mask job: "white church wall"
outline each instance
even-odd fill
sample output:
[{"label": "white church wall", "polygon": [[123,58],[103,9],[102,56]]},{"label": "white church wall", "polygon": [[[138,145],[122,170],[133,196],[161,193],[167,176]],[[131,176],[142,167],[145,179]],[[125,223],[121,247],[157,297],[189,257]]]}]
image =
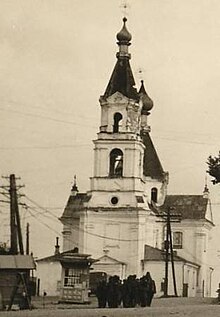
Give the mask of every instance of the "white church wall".
[{"label": "white church wall", "polygon": [[63,234],[63,251],[67,251],[74,248],[75,247],[80,247],[79,244],[79,234],[80,236],[79,227],[79,218],[71,218],[73,219],[68,219],[68,224],[66,224],[64,225]]},{"label": "white church wall", "polygon": [[[114,214],[115,213],[107,214],[105,212],[93,213],[91,212],[87,219],[87,226],[84,222],[85,232],[85,238],[82,252],[91,254],[93,258],[98,258],[107,252],[108,255],[127,264],[127,270],[126,274],[137,274],[141,259],[143,259],[143,238],[140,239],[140,230],[139,221],[136,215],[135,216],[131,213],[125,211],[123,216],[122,212]],[[142,227],[144,235],[144,223]]]},{"label": "white church wall", "polygon": [[158,193],[157,205],[161,206],[162,205],[163,205],[165,198],[167,189],[165,185],[159,181],[155,179],[153,179],[149,177],[144,177],[145,183],[144,188],[144,192],[147,197],[148,201],[151,202],[151,192],[152,188],[156,188]]}]

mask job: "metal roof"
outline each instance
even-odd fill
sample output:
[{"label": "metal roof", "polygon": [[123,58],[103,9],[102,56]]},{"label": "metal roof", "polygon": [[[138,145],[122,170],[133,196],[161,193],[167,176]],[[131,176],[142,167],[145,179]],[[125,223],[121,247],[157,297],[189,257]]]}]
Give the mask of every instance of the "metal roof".
[{"label": "metal roof", "polygon": [[3,269],[35,269],[35,263],[33,257],[30,255],[0,255],[0,270]]},{"label": "metal roof", "polygon": [[90,255],[86,254],[83,254],[75,252],[74,249],[73,250],[69,250],[61,253],[56,254],[46,257],[36,260],[37,263],[42,262],[61,262],[59,261],[66,262],[64,261],[71,262],[94,262],[94,259],[91,258]]},{"label": "metal roof", "polygon": [[128,59],[126,58],[119,58],[116,64],[107,87],[103,97],[107,98],[112,95],[116,92],[120,92],[121,93],[125,96],[138,102],[140,98],[137,91],[135,87],[135,83],[130,64]]},{"label": "metal roof", "polygon": [[[162,250],[148,245],[145,245],[144,252],[144,257],[143,261],[160,261],[164,262],[165,260],[165,251]],[[182,257],[178,256],[179,255],[174,254],[174,261],[179,262],[189,263],[195,265],[199,267],[200,265],[197,263],[187,260]]]},{"label": "metal roof", "polygon": [[206,219],[206,213],[209,200],[201,195],[167,195],[165,199],[164,205],[160,208],[165,211],[166,211],[167,207],[172,207],[172,213],[176,213],[181,214],[182,221],[184,219],[192,219],[197,220],[202,219]]},{"label": "metal roof", "polygon": [[165,174],[154,146],[150,136],[149,133],[146,133],[141,136],[144,144],[145,146],[144,157],[144,161],[143,172],[145,176],[148,176],[154,179],[161,180],[163,180],[165,176]]},{"label": "metal roof", "polygon": [[85,193],[78,193],[75,195],[70,195],[63,213],[61,217],[70,217],[74,211],[78,211],[82,209],[84,209],[84,203],[87,203],[90,199],[92,197]]}]

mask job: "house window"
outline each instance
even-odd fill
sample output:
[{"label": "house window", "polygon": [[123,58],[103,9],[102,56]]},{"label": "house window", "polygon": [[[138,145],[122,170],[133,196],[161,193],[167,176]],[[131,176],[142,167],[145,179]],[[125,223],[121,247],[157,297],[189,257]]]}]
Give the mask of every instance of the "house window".
[{"label": "house window", "polygon": [[110,153],[110,173],[109,173],[111,177],[122,177],[123,173],[123,152],[119,149],[113,149]]},{"label": "house window", "polygon": [[118,113],[118,112],[114,114],[114,122],[113,129],[113,133],[118,133],[119,131],[119,123],[122,119],[122,117],[121,113]]},{"label": "house window", "polygon": [[156,203],[157,203],[157,197],[158,199],[157,195],[158,197],[158,192],[157,187],[156,189],[155,187],[151,189],[151,201],[152,201]]},{"label": "house window", "polygon": [[69,287],[73,287],[74,285],[81,284],[81,276],[83,273],[84,272],[80,269],[68,268],[69,269],[65,269],[64,284],[64,286]]},{"label": "house window", "polygon": [[173,232],[173,248],[176,249],[182,249],[182,247],[183,233],[181,232]]}]

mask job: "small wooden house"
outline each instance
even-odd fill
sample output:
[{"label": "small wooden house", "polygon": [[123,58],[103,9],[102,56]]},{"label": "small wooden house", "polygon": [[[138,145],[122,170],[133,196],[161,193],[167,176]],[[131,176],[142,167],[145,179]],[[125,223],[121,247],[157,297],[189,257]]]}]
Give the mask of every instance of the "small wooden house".
[{"label": "small wooden house", "polygon": [[42,293],[45,292],[50,296],[58,296],[60,302],[81,303],[86,303],[90,300],[88,299],[89,289],[89,270],[91,265],[94,261],[89,255],[77,253],[78,250],[74,249],[65,252],[59,253],[55,253],[54,255],[37,260],[37,277],[39,281],[40,287],[40,294],[44,294]]},{"label": "small wooden house", "polygon": [[28,297],[30,304],[30,287],[29,289],[30,281],[30,271],[35,269],[35,265],[33,257],[30,255],[0,255],[0,296],[2,303],[0,303],[3,309],[4,308],[12,303],[17,304],[21,307],[24,296]]},{"label": "small wooden house", "polygon": [[62,266],[61,277],[60,300],[66,302],[85,303],[89,301],[88,295],[89,293],[89,269],[91,265],[94,261],[88,255],[70,252],[64,252],[60,258],[60,262]]}]

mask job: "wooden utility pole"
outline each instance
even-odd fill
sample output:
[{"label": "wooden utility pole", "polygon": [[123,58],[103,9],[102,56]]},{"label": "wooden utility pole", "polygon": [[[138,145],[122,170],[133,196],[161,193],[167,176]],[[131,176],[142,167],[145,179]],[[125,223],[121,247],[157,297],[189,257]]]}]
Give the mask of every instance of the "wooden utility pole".
[{"label": "wooden utility pole", "polygon": [[16,215],[17,196],[16,187],[16,183],[15,176],[16,175],[12,174],[10,176],[10,187],[9,191],[10,197],[10,234],[11,238],[10,243],[10,253],[12,254],[16,254],[18,253],[17,234]]},{"label": "wooden utility pole", "polygon": [[169,267],[169,256],[171,261],[172,271],[173,283],[174,293],[176,297],[178,296],[177,291],[176,283],[175,270],[174,259],[173,246],[172,239],[171,222],[179,222],[181,217],[181,215],[176,213],[171,214],[172,207],[168,207],[165,213],[159,213],[158,216],[163,218],[165,220],[161,221],[166,223],[166,238],[164,242],[165,256],[165,267],[164,288],[164,297],[168,297],[168,289],[169,281],[168,277]]},{"label": "wooden utility pole", "polygon": [[16,179],[14,174],[11,174],[9,178],[10,182],[9,192],[10,196],[10,218],[11,238],[11,242],[10,253],[13,254],[18,254],[18,244],[19,242],[19,246],[20,254],[24,254],[23,242],[22,237],[21,227],[20,220],[18,204],[17,192]]},{"label": "wooden utility pole", "polygon": [[172,207],[168,207],[166,217],[166,247],[165,268],[165,285],[164,296],[168,296],[168,270],[169,256],[169,252],[170,250],[170,255],[172,270],[173,283],[174,291],[175,296],[177,297],[176,279],[175,274],[174,258],[173,249],[172,237],[171,224],[171,217],[175,218],[178,216],[176,215],[171,215],[170,210],[171,212]]},{"label": "wooden utility pole", "polygon": [[[10,204],[10,254],[18,254],[18,252],[23,255],[24,254],[24,250],[22,236],[21,226],[20,221],[18,197],[22,196],[23,195],[17,193],[17,190],[25,186],[23,185],[16,185],[16,180],[20,178],[16,178],[14,174],[9,175],[11,176],[3,176],[1,177],[10,181],[9,185],[1,185],[0,187],[3,191],[0,192],[2,195],[9,199],[8,201],[0,199],[0,201],[6,203]],[[18,249],[18,245],[19,247],[19,252]]]},{"label": "wooden utility pole", "polygon": [[17,192],[16,179],[14,174],[11,174],[10,177],[10,189],[11,187],[11,182],[12,184],[14,194],[13,209],[13,210],[15,213],[17,225],[17,231],[18,239],[20,254],[24,254],[23,242],[21,228],[20,220],[19,209],[18,205]]},{"label": "wooden utility pole", "polygon": [[26,254],[29,255],[29,225],[30,227],[29,223],[27,223],[26,228]]},{"label": "wooden utility pole", "polygon": [[168,212],[167,221],[167,226],[169,238],[170,253],[171,257],[171,261],[172,271],[173,281],[174,293],[176,297],[178,296],[177,293],[176,280],[175,273],[174,258],[173,249],[172,236],[170,216],[170,212]]},{"label": "wooden utility pole", "polygon": [[167,297],[168,295],[168,273],[169,257],[169,239],[168,222],[170,221],[170,217],[169,213],[167,213],[166,228],[166,240],[164,241],[165,245],[165,270],[164,287],[164,296]]}]

